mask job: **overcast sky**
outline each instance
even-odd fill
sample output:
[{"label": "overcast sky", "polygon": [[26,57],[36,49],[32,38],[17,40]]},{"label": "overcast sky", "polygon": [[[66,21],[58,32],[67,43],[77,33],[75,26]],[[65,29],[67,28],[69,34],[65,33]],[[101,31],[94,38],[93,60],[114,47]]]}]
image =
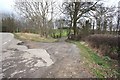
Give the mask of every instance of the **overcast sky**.
[{"label": "overcast sky", "polygon": [[[15,9],[13,7],[14,3],[14,0],[0,0],[0,13],[2,11],[11,12]],[[120,1],[120,0],[104,0],[105,6],[117,6],[119,1]],[[63,1],[61,0],[55,0],[59,3],[61,3]]]}]

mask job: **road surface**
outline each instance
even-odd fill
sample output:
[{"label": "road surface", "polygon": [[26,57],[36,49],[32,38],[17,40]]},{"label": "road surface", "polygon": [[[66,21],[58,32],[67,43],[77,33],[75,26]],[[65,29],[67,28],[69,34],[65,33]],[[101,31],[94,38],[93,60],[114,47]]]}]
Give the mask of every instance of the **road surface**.
[{"label": "road surface", "polygon": [[[25,72],[28,72],[26,71],[31,69],[31,67],[33,67],[32,70],[36,69],[36,68],[48,66],[52,65],[53,63],[52,59],[50,59],[50,56],[45,49],[28,49],[26,46],[22,45],[18,45],[16,44],[23,42],[16,39],[14,39],[14,35],[10,33],[2,33],[0,34],[2,37],[2,43],[1,41],[2,49],[1,62],[1,66],[0,71],[1,69],[0,73],[1,71],[0,75],[4,77],[11,78],[18,74]],[[10,72],[13,70],[15,70],[15,72]],[[25,70],[20,70],[20,69],[24,69]],[[20,76],[23,77],[25,76]],[[13,64],[14,63],[16,64]]]},{"label": "road surface", "polygon": [[65,42],[64,41],[52,43],[47,43],[35,42],[25,41],[23,45],[19,45],[17,44],[22,42],[16,39],[13,39],[10,44],[6,49],[3,49],[2,54],[2,76],[5,78],[89,78],[93,77],[90,72],[86,70],[86,68],[82,65],[84,61],[83,61],[79,58],[81,57],[79,53],[80,53],[78,47],[77,49],[76,45]]},{"label": "road surface", "polygon": [[14,35],[10,33],[0,33],[0,80],[2,77],[2,49],[6,49],[9,45],[14,37]]},{"label": "road surface", "polygon": [[0,33],[0,36],[1,40],[0,45],[2,45],[1,48],[6,48],[12,40],[14,37],[14,35],[10,33]]}]

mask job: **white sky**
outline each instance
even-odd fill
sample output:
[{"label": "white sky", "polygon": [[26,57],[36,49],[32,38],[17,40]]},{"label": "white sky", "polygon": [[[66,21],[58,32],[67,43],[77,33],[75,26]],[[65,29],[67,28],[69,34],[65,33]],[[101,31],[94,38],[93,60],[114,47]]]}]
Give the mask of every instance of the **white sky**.
[{"label": "white sky", "polygon": [[[9,12],[14,10],[13,6],[14,4],[14,0],[0,0],[0,12],[3,11]],[[120,0],[104,0],[105,4],[105,6],[117,6],[119,1],[120,1]],[[58,4],[62,2],[62,0],[54,0],[58,2]]]},{"label": "white sky", "polygon": [[105,6],[118,6],[118,3],[120,0],[102,0],[105,2]]},{"label": "white sky", "polygon": [[13,7],[14,3],[13,0],[0,0],[0,12],[3,11],[13,11]]}]

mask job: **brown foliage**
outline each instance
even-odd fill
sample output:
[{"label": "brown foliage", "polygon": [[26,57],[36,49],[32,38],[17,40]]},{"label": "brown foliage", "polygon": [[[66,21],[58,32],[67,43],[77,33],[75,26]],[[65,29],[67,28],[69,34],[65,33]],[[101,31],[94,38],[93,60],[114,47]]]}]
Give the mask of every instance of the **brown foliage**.
[{"label": "brown foliage", "polygon": [[91,35],[86,38],[85,40],[89,43],[90,43],[90,47],[91,45],[94,49],[95,48],[99,49],[102,55],[106,55],[112,58],[113,59],[118,59],[119,52],[118,52],[120,49],[118,46],[119,40],[118,39],[120,36],[114,35],[108,35],[98,34],[94,34],[96,35]]}]

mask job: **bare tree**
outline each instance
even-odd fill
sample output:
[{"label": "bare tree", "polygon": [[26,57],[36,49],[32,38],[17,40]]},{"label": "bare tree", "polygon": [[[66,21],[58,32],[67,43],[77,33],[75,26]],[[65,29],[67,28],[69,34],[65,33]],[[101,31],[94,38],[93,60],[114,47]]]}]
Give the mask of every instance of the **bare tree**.
[{"label": "bare tree", "polygon": [[73,27],[74,35],[75,36],[77,36],[77,32],[78,34],[77,29],[77,23],[82,16],[88,12],[92,10],[94,10],[95,6],[97,3],[96,1],[96,3],[88,2],[65,2],[64,4],[63,2],[64,8],[63,13],[69,15],[70,20],[71,24],[72,25],[69,25]]},{"label": "bare tree", "polygon": [[117,33],[120,34],[120,0],[118,3],[118,13],[117,26]]},{"label": "bare tree", "polygon": [[21,13],[21,16],[25,17],[26,21],[27,22],[28,22],[30,26],[35,28],[38,29],[41,36],[46,36],[47,37],[49,33],[49,29],[50,30],[48,26],[48,21],[49,23],[48,17],[50,6],[52,3],[51,4],[48,2],[43,0],[40,2],[39,2],[35,0],[31,1],[27,0],[24,1],[26,2],[20,2],[20,0],[15,2],[15,6],[19,13]]}]

